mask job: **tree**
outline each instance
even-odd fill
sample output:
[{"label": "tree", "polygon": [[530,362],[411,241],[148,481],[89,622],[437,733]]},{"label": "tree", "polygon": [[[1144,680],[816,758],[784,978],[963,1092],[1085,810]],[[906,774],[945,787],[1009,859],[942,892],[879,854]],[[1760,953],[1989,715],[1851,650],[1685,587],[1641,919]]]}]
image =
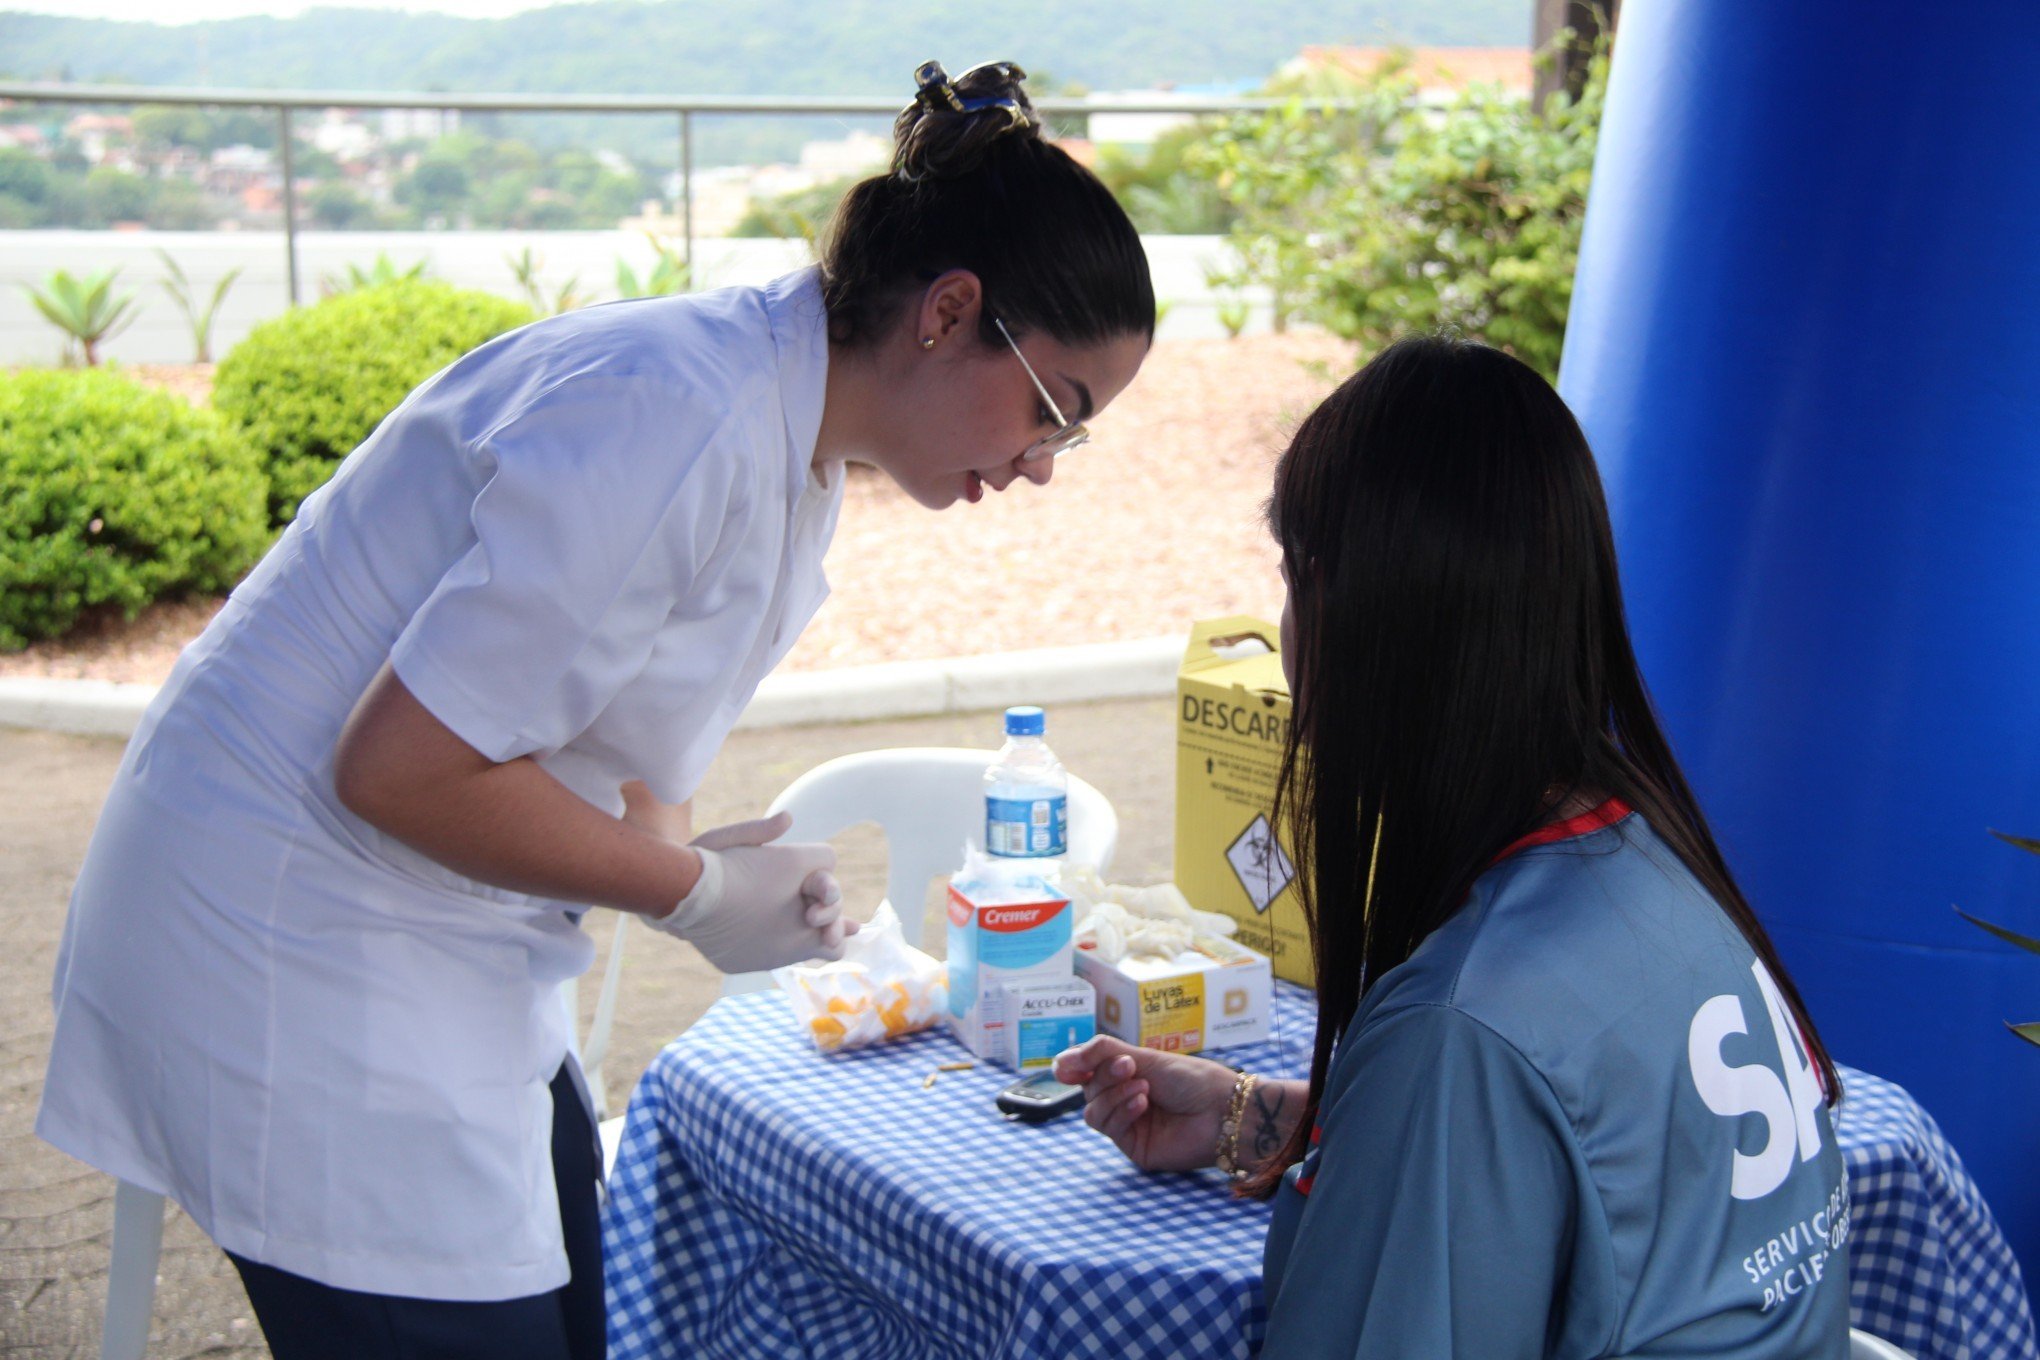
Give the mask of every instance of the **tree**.
[{"label": "tree", "polygon": [[222,215],[214,201],[201,187],[187,180],[175,179],[156,182],[155,192],[146,212],[145,219],[150,227],[159,230],[207,230],[217,225]]},{"label": "tree", "polygon": [[23,148],[0,148],[0,194],[14,199],[32,209],[39,210],[50,199],[53,174],[48,164]]},{"label": "tree", "polygon": [[141,105],[132,114],[136,139],[148,148],[159,149],[181,147],[204,150],[212,145],[213,128],[204,110],[189,105]]},{"label": "tree", "polygon": [[549,185],[572,197],[583,197],[589,194],[610,172],[596,156],[584,151],[566,151],[553,158],[545,177]]},{"label": "tree", "polygon": [[523,220],[516,225],[533,230],[562,230],[579,228],[586,225],[586,211],[576,204],[562,199],[550,198],[539,200],[529,205],[520,215]]},{"label": "tree", "polygon": [[860,177],[842,178],[767,200],[753,200],[731,233],[735,237],[798,239],[813,243],[833,215],[838,204]]},{"label": "tree", "polygon": [[1266,284],[1332,331],[1374,347],[1408,331],[1453,329],[1508,350],[1548,375],[1555,374],[1562,345],[1608,66],[1604,42],[1576,99],[1556,92],[1539,111],[1530,101],[1495,88],[1471,87],[1442,108],[1420,98],[1414,80],[1394,68],[1354,85],[1357,114],[1314,111],[1300,99],[1269,114],[1231,120],[1197,161],[1241,212],[1233,238],[1247,278]]},{"label": "tree", "polygon": [[85,179],[85,204],[90,225],[109,225],[122,222],[138,222],[146,219],[154,195],[151,183],[137,175],[105,165],[93,169]]},{"label": "tree", "polygon": [[313,189],[309,196],[307,205],[312,222],[318,226],[330,229],[354,229],[374,226],[376,217],[375,206],[345,183],[327,182]]},{"label": "tree", "polygon": [[398,201],[414,207],[426,215],[452,218],[466,205],[470,191],[470,180],[467,168],[461,159],[446,155],[436,149],[422,158],[409,174],[397,184],[394,192]]},{"label": "tree", "polygon": [[1160,234],[1216,234],[1228,229],[1236,215],[1230,203],[1209,178],[1191,172],[1185,160],[1211,133],[1210,125],[1200,122],[1173,128],[1156,139],[1142,156],[1116,145],[1102,148],[1095,169],[1100,179],[1111,189],[1141,232]]},{"label": "tree", "polygon": [[237,144],[271,151],[276,148],[278,127],[274,113],[238,107],[221,109],[209,115],[210,133],[206,146],[207,151]]},{"label": "tree", "polygon": [[315,146],[293,145],[293,174],[301,182],[337,179],[341,178],[344,172],[339,160],[330,153]]}]

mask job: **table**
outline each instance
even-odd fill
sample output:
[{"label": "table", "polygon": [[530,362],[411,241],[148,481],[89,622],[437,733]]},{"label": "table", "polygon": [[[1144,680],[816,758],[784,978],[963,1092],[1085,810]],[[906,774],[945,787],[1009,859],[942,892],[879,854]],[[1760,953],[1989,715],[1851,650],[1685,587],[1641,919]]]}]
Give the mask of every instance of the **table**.
[{"label": "table", "polygon": [[1851,1313],[1855,1326],[1884,1337],[1924,1360],[2034,1360],[2035,1326],[2019,1268],[1980,1194],[1930,1115],[1896,1084],[1851,1068],[1841,1067],[1845,1097],[1835,1128],[1847,1165],[1851,1195]]},{"label": "table", "polygon": [[[605,1229],[612,1358],[788,1356],[904,1360],[1249,1356],[1265,1334],[1260,1265],[1269,1207],[1229,1197],[1218,1172],[1145,1176],[1075,1116],[1033,1127],[1001,1121],[991,1098],[1013,1075],[989,1064],[922,1083],[939,1064],[969,1057],[944,1031],[824,1059],[815,1054],[775,992],[725,999],[654,1061],[634,1094],[611,1182]],[[1856,1323],[1929,1360],[2033,1360],[2033,1325],[2019,1271],[1975,1189],[1931,1119],[1897,1085],[1844,1068],[1849,1098],[1836,1124],[1850,1173],[1852,1302]],[[1271,1042],[1221,1055],[1269,1075],[1307,1075],[1315,1015],[1310,992],[1278,982]]]}]

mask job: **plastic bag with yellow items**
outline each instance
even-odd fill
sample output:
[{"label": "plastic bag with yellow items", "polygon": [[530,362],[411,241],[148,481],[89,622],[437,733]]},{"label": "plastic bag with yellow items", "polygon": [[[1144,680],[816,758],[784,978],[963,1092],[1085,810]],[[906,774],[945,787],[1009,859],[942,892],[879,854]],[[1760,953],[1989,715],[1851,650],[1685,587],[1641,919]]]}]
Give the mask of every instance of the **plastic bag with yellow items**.
[{"label": "plastic bag with yellow items", "polygon": [[772,979],[787,996],[799,1025],[822,1053],[852,1049],[930,1028],[942,1020],[947,1004],[946,970],[941,962],[905,942],[900,922],[890,903],[883,903],[870,922],[845,941],[842,961],[794,965],[774,970]]}]

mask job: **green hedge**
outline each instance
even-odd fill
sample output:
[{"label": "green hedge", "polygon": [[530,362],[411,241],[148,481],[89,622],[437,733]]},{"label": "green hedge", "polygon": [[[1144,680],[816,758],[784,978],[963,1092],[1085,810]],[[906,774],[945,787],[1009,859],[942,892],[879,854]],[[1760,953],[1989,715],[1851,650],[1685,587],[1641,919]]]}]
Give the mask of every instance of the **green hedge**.
[{"label": "green hedge", "polygon": [[270,539],[266,507],[267,485],[259,455],[240,432],[214,413],[106,370],[26,370],[0,374],[0,650],[18,650],[32,640],[62,635],[88,607],[115,606],[131,618],[156,597],[174,592],[226,590],[260,557]]},{"label": "green hedge", "polygon": [[270,511],[274,524],[288,523],[304,498],[326,481],[336,466],[421,382],[487,340],[536,319],[530,307],[483,292],[459,290],[441,281],[401,280],[328,298],[260,325],[219,364],[212,394],[213,407],[240,426],[264,455],[271,483]]},{"label": "green hedge", "polygon": [[[1220,191],[1237,216],[1229,239],[1241,266],[1230,281],[1268,286],[1278,306],[1375,350],[1401,335],[1445,329],[1503,348],[1556,379],[1605,92],[1606,45],[1598,50],[1578,98],[1552,97],[1542,109],[1495,86],[1471,85],[1441,108],[1427,97],[1403,55],[1366,78],[1321,80],[1311,89],[1291,88],[1287,105],[1230,118],[1184,154],[1186,165]],[[1338,110],[1317,102],[1333,95],[1347,104]]]}]

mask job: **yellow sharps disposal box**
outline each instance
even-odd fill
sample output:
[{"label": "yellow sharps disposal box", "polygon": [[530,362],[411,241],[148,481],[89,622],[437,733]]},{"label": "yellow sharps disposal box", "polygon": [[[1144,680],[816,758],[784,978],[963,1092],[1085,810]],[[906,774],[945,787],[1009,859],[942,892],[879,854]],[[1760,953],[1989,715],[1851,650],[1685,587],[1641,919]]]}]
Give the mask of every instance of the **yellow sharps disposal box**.
[{"label": "yellow sharps disposal box", "polygon": [[1295,881],[1298,872],[1289,854],[1290,836],[1272,823],[1275,790],[1291,709],[1276,625],[1251,617],[1233,617],[1196,623],[1179,674],[1177,717],[1178,764],[1174,878],[1194,907],[1227,915],[1239,922],[1238,942],[1271,958],[1275,976],[1314,986],[1310,944]]}]

